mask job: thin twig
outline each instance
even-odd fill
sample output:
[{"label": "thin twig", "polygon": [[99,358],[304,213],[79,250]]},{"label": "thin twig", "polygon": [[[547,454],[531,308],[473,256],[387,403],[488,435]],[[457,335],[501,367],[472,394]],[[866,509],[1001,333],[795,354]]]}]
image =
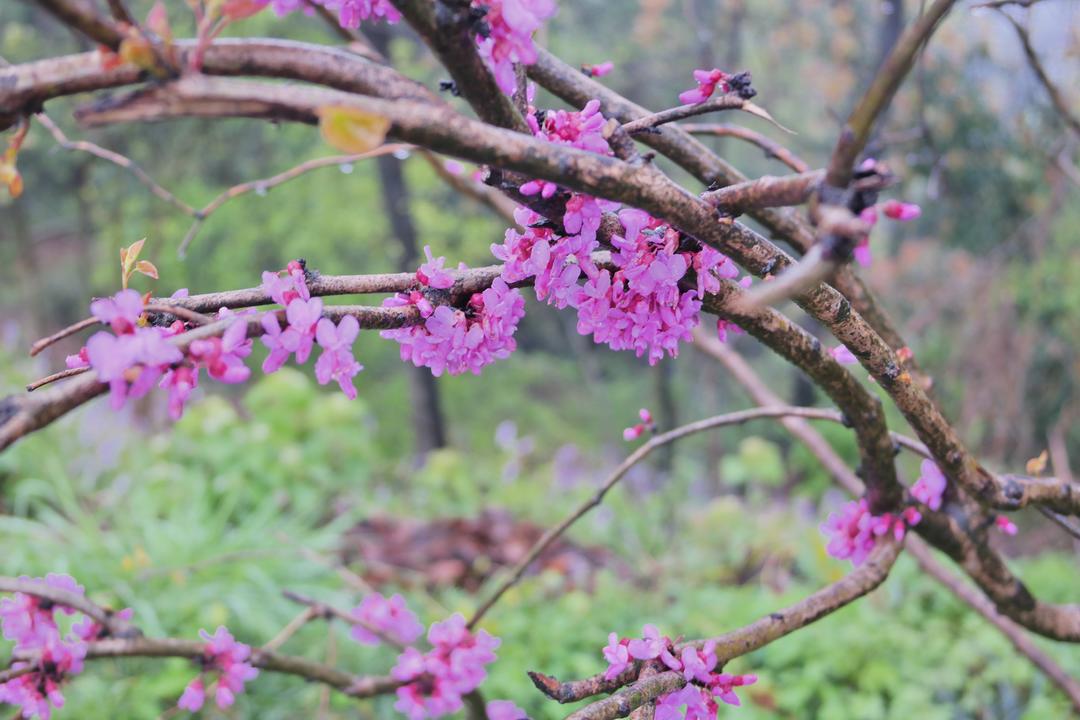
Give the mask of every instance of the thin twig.
[{"label": "thin twig", "polygon": [[657,449],[688,436],[716,428],[743,423],[760,418],[799,417],[842,422],[840,414],[831,410],[797,407],[772,407],[753,409],[720,415],[691,423],[653,437],[628,456],[605,480],[593,496],[580,505],[557,525],[548,529],[517,564],[509,571],[509,575],[478,608],[468,622],[468,627],[473,628],[500,598],[521,579],[534,560],[572,525],[590,510],[600,504],[607,492],[617,484],[627,472]]},{"label": "thin twig", "polygon": [[313,620],[320,617],[320,613],[315,607],[307,607],[296,616],[273,638],[262,646],[260,650],[264,652],[277,650],[303,627]]},{"label": "thin twig", "polygon": [[44,113],[38,113],[34,118],[50,132],[60,148],[70,151],[82,151],[109,162],[128,171],[141,183],[150,189],[154,195],[178,209],[185,214],[193,217],[197,215],[197,211],[161,185],[133,161],[120,153],[104,148],[92,142],[81,140],[73,141]]},{"label": "thin twig", "polygon": [[27,392],[32,392],[39,388],[57,381],[76,376],[86,372],[91,368],[87,367],[78,367],[76,368],[71,368],[51,374],[30,383],[26,385]]},{"label": "thin twig", "polygon": [[388,154],[411,150],[414,146],[404,143],[385,144],[369,152],[315,158],[301,163],[285,171],[269,177],[240,183],[225,190],[200,209],[191,213],[195,220],[178,247],[179,256],[184,257],[191,243],[206,219],[228,201],[245,194],[252,192],[264,193],[273,188],[314,170],[327,167],[340,166]]},{"label": "thin twig", "polygon": [[718,137],[734,137],[756,145],[764,151],[767,157],[776,159],[798,173],[810,171],[810,165],[788,149],[763,134],[745,127],[727,124],[700,124],[686,123],[678,126],[683,130],[691,134],[706,135]]},{"label": "thin twig", "polygon": [[30,356],[35,356],[48,347],[67,337],[99,324],[101,323],[97,318],[91,317],[77,322],[50,335],[35,342],[31,347],[29,352]]},{"label": "thin twig", "polygon": [[702,103],[683,105],[671,108],[648,115],[623,124],[623,130],[631,135],[651,130],[662,125],[694,116],[725,110],[741,110],[748,104],[747,100],[734,93],[726,93],[709,99]]},{"label": "thin twig", "polygon": [[1029,65],[1048,94],[1055,108],[1072,132],[1080,138],[1080,117],[1074,113],[1062,93],[1051,80],[1037,54],[1028,32],[1017,20],[999,8],[1000,14],[1006,18],[1013,27],[1021,43]]}]

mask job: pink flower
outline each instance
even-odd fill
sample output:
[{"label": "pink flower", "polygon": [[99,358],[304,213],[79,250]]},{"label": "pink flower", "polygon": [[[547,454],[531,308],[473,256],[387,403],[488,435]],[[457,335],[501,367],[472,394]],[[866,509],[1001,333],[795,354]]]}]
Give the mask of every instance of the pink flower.
[{"label": "pink flower", "polygon": [[1013,536],[1018,533],[1018,529],[1016,525],[1004,515],[999,515],[994,518],[995,526],[1002,532],[1008,535]]},{"label": "pink flower", "polygon": [[353,610],[353,615],[360,622],[352,627],[352,638],[365,645],[378,645],[381,641],[380,637],[370,630],[373,629],[403,645],[410,644],[423,634],[423,627],[415,614],[407,608],[404,598],[398,594],[394,594],[391,598],[387,599],[377,592],[365,597],[359,606]]},{"label": "pink flower", "polygon": [[626,428],[623,433],[624,440],[631,441],[639,437],[648,429],[654,429],[654,422],[651,414],[648,409],[643,408],[638,412],[641,422],[631,427]]},{"label": "pink flower", "polygon": [[168,389],[168,410],[170,418],[178,421],[182,416],[185,405],[190,395],[198,384],[198,368],[180,366],[166,373],[161,380],[160,387]]},{"label": "pink flower", "polygon": [[487,720],[529,720],[525,711],[515,705],[512,701],[506,700],[494,700],[488,702],[486,705]]},{"label": "pink flower", "polygon": [[[217,684],[215,690],[215,702],[219,708],[224,709],[232,705],[237,694],[243,692],[245,683],[257,677],[260,672],[248,662],[251,652],[250,647],[237,641],[225,627],[219,626],[213,635],[204,630],[200,630],[200,636],[206,643],[202,660],[205,672],[217,672]],[[205,689],[203,675],[199,674],[187,687],[178,702],[178,707],[194,712],[201,708],[205,700]]]},{"label": "pink flower", "polygon": [[916,219],[921,216],[921,209],[919,205],[913,203],[909,203],[893,200],[889,200],[882,204],[882,211],[885,216],[891,219],[901,221],[910,221]]},{"label": "pink flower", "polygon": [[437,289],[444,289],[452,287],[454,283],[454,277],[444,269],[445,257],[433,258],[430,246],[425,246],[424,251],[428,261],[420,266],[416,273],[417,280],[423,285]]},{"label": "pink flower", "polygon": [[603,655],[609,664],[609,666],[605,672],[604,677],[609,680],[613,679],[619,675],[629,666],[631,662],[626,643],[620,641],[617,634],[613,632],[609,634],[608,645],[603,648]]},{"label": "pink flower", "polygon": [[705,689],[692,685],[688,685],[678,690],[667,694],[658,699],[653,720],[713,720],[716,716],[715,706]]},{"label": "pink flower", "polygon": [[138,321],[143,311],[143,303],[141,295],[137,291],[130,289],[125,289],[117,293],[111,298],[105,298],[93,301],[90,306],[91,314],[103,323],[109,324],[114,332],[118,335],[133,333],[138,325]]},{"label": "pink flower", "polygon": [[[474,294],[464,310],[445,305],[439,305],[421,325],[382,331],[380,336],[398,341],[402,360],[411,362],[418,367],[429,367],[437,377],[445,371],[454,376],[469,371],[478,375],[483,367],[497,360],[508,357],[516,348],[515,334],[518,323],[524,314],[524,299],[518,290],[509,288],[503,278],[496,278],[490,287],[481,293]],[[401,306],[415,303],[415,297],[399,295],[384,301],[383,306]]]},{"label": "pink flower", "polygon": [[[22,717],[35,717],[50,718],[52,707],[61,708],[65,701],[59,687],[65,680],[81,672],[87,649],[85,640],[76,631],[62,638],[56,620],[56,613],[73,614],[75,610],[62,605],[54,605],[33,595],[14,593],[12,597],[0,599],[0,627],[3,637],[14,642],[14,651],[35,657],[33,671],[0,685],[0,702],[20,706]],[[55,588],[79,595],[85,594],[83,588],[67,575],[50,574],[43,578],[20,577],[20,580],[35,580]],[[12,669],[27,668],[30,664],[25,662],[14,662]]]},{"label": "pink flower", "polygon": [[180,709],[187,710],[191,712],[197,712],[203,707],[205,700],[205,691],[202,677],[198,676],[191,681],[185,688],[177,704]]},{"label": "pink flower", "polygon": [[854,355],[845,345],[840,345],[830,349],[830,355],[840,364],[845,365],[856,364],[858,361]]},{"label": "pink flower", "polygon": [[697,87],[680,93],[679,100],[684,104],[699,104],[704,102],[720,87],[721,93],[730,92],[730,87],[727,82],[728,74],[718,69],[706,70],[697,69],[693,71],[694,78],[697,83]]},{"label": "pink flower", "polygon": [[314,344],[317,323],[321,317],[323,306],[322,298],[314,298],[307,300],[295,298],[289,302],[286,311],[287,327],[282,331],[276,316],[272,314],[264,315],[261,322],[266,333],[260,340],[271,351],[263,365],[263,372],[271,373],[280,368],[290,355],[295,353],[297,363],[303,364],[308,359]]},{"label": "pink flower", "polygon": [[947,479],[936,464],[927,458],[921,462],[921,474],[911,489],[912,496],[925,505],[931,510],[936,511],[941,507],[942,499],[947,483]]},{"label": "pink flower", "polygon": [[717,657],[715,653],[715,641],[709,641],[700,651],[693,647],[684,648],[681,655],[682,673],[685,679],[689,682],[695,680],[702,683],[710,683],[712,672],[717,663]]},{"label": "pink flower", "polygon": [[484,18],[487,29],[486,35],[477,35],[476,40],[479,53],[491,69],[499,87],[506,94],[512,94],[517,86],[513,67],[514,63],[529,65],[535,63],[537,55],[532,38],[533,33],[541,27],[543,22],[555,14],[557,8],[555,0],[473,0],[473,7],[487,9]]},{"label": "pink flower", "polygon": [[[109,384],[112,408],[120,409],[128,396],[135,398],[145,394],[170,366],[183,360],[183,354],[179,349],[167,342],[164,332],[160,327],[134,328],[132,333],[117,336],[107,332],[99,332],[89,338],[86,346],[89,363],[95,370],[100,381]],[[130,387],[127,378],[130,369],[141,367]]]},{"label": "pink flower", "polygon": [[668,639],[660,636],[657,626],[647,623],[643,628],[643,639],[633,639],[629,641],[627,650],[632,658],[640,660],[646,660],[658,658],[667,647],[669,643]]},{"label": "pink flower", "polygon": [[346,316],[341,319],[336,327],[331,320],[324,318],[318,321],[316,332],[316,337],[323,350],[315,366],[315,374],[320,384],[327,384],[332,379],[336,380],[345,395],[351,399],[356,399],[356,390],[351,379],[364,368],[353,358],[352,345],[359,333],[359,323],[354,316]]},{"label": "pink flower", "polygon": [[73,369],[89,367],[90,363],[87,349],[84,345],[78,353],[66,356],[65,364],[68,369]]},{"label": "pink flower", "polygon": [[308,300],[310,296],[304,269],[299,261],[290,261],[284,273],[262,272],[262,288],[271,298],[274,302],[284,306],[288,305],[295,299]]},{"label": "pink flower", "polygon": [[205,367],[212,378],[224,383],[233,384],[246,381],[250,375],[250,371],[242,360],[251,353],[252,341],[247,338],[247,321],[225,308],[219,311],[219,318],[237,317],[220,338],[214,337],[192,342],[187,353],[197,367]]},{"label": "pink flower", "polygon": [[751,685],[757,682],[757,676],[752,674],[744,675],[737,675],[721,674],[714,677],[710,685],[711,691],[714,696],[718,697],[727,704],[735,706],[740,706],[740,701],[733,688]]},{"label": "pink flower", "polygon": [[826,521],[821,527],[821,531],[830,538],[826,549],[829,554],[839,559],[850,559],[854,566],[861,565],[873,550],[878,537],[891,533],[898,542],[904,537],[908,528],[918,524],[921,520],[921,514],[913,507],[906,508],[898,515],[887,513],[877,516],[870,513],[867,501],[863,498],[846,503],[841,509],[840,513],[830,513]]},{"label": "pink flower", "polygon": [[593,65],[583,65],[582,70],[587,76],[597,78],[605,76],[611,72],[614,68],[614,64],[611,60]]},{"label": "pink flower", "polygon": [[463,707],[462,696],[477,688],[487,676],[485,666],[497,659],[494,652],[500,641],[482,630],[475,634],[469,631],[462,616],[457,614],[445,621],[433,624],[429,630],[428,641],[434,647],[425,654],[413,647],[406,648],[391,672],[393,677],[406,683],[397,690],[398,700],[394,707],[412,719],[418,720],[452,713]]}]

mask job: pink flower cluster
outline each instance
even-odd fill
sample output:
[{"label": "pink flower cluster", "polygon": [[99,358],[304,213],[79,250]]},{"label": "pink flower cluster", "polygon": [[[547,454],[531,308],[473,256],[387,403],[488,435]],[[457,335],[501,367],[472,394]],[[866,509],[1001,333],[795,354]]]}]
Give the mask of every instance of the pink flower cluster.
[{"label": "pink flower cluster", "polygon": [[698,87],[680,93],[679,100],[684,104],[699,104],[704,102],[712,96],[719,87],[721,93],[728,93],[731,89],[727,81],[730,76],[726,73],[718,69],[705,70],[696,68],[692,73]]},{"label": "pink flower cluster", "polygon": [[[590,275],[572,304],[578,309],[578,332],[617,350],[633,350],[637,356],[647,355],[650,364],[655,364],[666,354],[677,356],[679,342],[689,340],[692,329],[700,323],[701,297],[720,288],[720,277],[735,277],[738,271],[729,258],[711,248],[696,246],[684,246],[684,239],[678,232],[640,210],[624,209],[618,213],[624,228],[624,237],[614,237],[612,260],[616,270],[600,269]],[[691,269],[696,274],[696,286],[682,291],[679,284]]]},{"label": "pink flower cluster", "polygon": [[[86,345],[77,354],[68,356],[66,363],[69,368],[92,367],[101,381],[110,384],[111,405],[116,409],[122,407],[127,398],[137,398],[147,393],[156,383],[169,391],[169,414],[174,419],[181,417],[186,400],[198,383],[199,370],[204,367],[212,378],[224,383],[238,383],[246,380],[251,373],[242,360],[251,352],[251,341],[246,339],[246,322],[236,320],[222,336],[193,341],[186,354],[168,342],[169,338],[188,330],[183,322],[176,320],[167,327],[142,326],[143,299],[135,290],[121,290],[114,297],[95,300],[90,307],[93,316],[110,327],[113,332],[101,331],[90,337]],[[223,307],[218,320],[238,315]],[[186,295],[184,290],[174,294],[174,298]]]},{"label": "pink flower cluster", "polygon": [[[98,628],[89,618],[76,624],[69,635],[62,638],[56,620],[56,613],[75,614],[71,608],[51,603],[36,596],[22,593],[14,593],[13,597],[0,599],[0,628],[4,638],[15,643],[13,651],[34,656],[33,662],[13,662],[12,669],[26,668],[32,664],[36,669],[0,685],[0,702],[21,707],[22,717],[28,718],[36,716],[49,720],[53,707],[60,708],[65,703],[60,687],[63,681],[81,672],[87,649],[86,641],[98,638]],[[68,575],[49,574],[44,578],[21,577],[20,580],[34,580],[55,588],[80,595],[84,594],[84,588]]]},{"label": "pink flower cluster", "polygon": [[[589,101],[581,111],[555,110],[541,114],[530,108],[531,112],[526,119],[534,135],[545,139],[552,143],[576,148],[603,155],[612,156],[613,152],[603,134],[605,120],[600,111],[600,102],[594,99]],[[534,180],[521,185],[520,192],[526,196],[539,194],[544,198],[551,198],[559,188],[556,184],[545,180]]]},{"label": "pink flower cluster", "polygon": [[67,358],[68,368],[92,366],[101,381],[109,385],[111,404],[114,409],[120,409],[128,397],[135,398],[145,395],[171,366],[183,360],[183,353],[166,339],[183,330],[183,324],[178,322],[167,328],[139,326],[143,310],[143,301],[138,292],[128,289],[119,292],[113,297],[96,300],[90,304],[91,314],[101,322],[109,325],[113,332],[101,331],[92,335],[80,352]]},{"label": "pink flower cluster", "polygon": [[[358,28],[360,22],[371,18],[385,20],[392,24],[399,22],[402,17],[389,0],[310,0],[316,4],[321,5],[327,9],[338,13],[339,23],[344,28]],[[278,16],[283,16],[298,10],[311,14],[311,6],[307,0],[257,0],[263,5],[270,5]]]},{"label": "pink flower cluster", "polygon": [[322,385],[336,380],[347,397],[354,400],[357,393],[352,379],[364,368],[354,358],[351,348],[359,333],[359,322],[352,316],[343,317],[336,326],[332,320],[322,317],[323,305],[321,298],[312,298],[306,281],[305,270],[300,261],[291,261],[282,273],[263,272],[263,288],[274,302],[285,306],[286,328],[282,328],[275,313],[264,314],[261,321],[265,333],[260,340],[270,351],[262,366],[265,373],[276,372],[293,354],[300,365],[306,362],[316,342],[323,349],[315,367],[316,378]]},{"label": "pink flower cluster", "polygon": [[432,624],[426,637],[433,648],[425,654],[413,647],[408,647],[399,656],[392,673],[394,678],[406,683],[396,691],[398,699],[394,707],[412,720],[438,717],[456,712],[463,707],[462,696],[477,688],[486,678],[486,666],[496,659],[495,652],[501,641],[482,630],[474,634],[467,629],[464,618],[458,613],[444,621]]},{"label": "pink flower cluster", "polygon": [[479,53],[491,69],[499,87],[505,94],[513,94],[515,86],[514,64],[530,65],[536,62],[537,56],[532,34],[557,12],[556,0],[473,0],[472,7],[477,10],[484,11],[483,23],[479,25],[476,40]]},{"label": "pink flower cluster", "polygon": [[911,489],[911,495],[931,510],[936,511],[941,507],[942,499],[947,483],[947,479],[936,464],[927,458],[921,462],[921,474]]},{"label": "pink flower cluster", "polygon": [[366,596],[352,614],[358,620],[351,630],[352,638],[365,645],[379,645],[383,636],[403,645],[410,644],[423,634],[423,628],[415,613],[409,610],[403,597],[396,593],[388,599],[379,593],[374,593]]},{"label": "pink flower cluster", "polygon": [[862,565],[873,549],[878,538],[888,533],[892,533],[896,540],[902,539],[908,528],[917,525],[922,519],[921,514],[913,507],[906,508],[898,515],[888,513],[878,516],[870,512],[868,502],[864,498],[846,503],[838,513],[831,513],[820,529],[827,536],[831,536],[827,545],[827,553],[839,559],[850,559],[854,566]]},{"label": "pink flower cluster", "polygon": [[[513,289],[501,278],[496,278],[490,287],[480,293],[473,294],[464,309],[443,305],[433,306],[422,290],[398,294],[383,301],[383,307],[416,306],[424,322],[413,326],[381,331],[380,336],[399,342],[401,359],[420,367],[428,367],[436,377],[446,372],[454,376],[468,371],[478,375],[485,365],[509,356],[516,348],[514,337],[519,321],[524,315],[524,298],[517,289]],[[418,281],[425,287],[446,288],[453,284],[452,277],[442,269],[444,258],[432,259],[428,250],[428,260],[417,274]]]},{"label": "pink flower cluster", "polygon": [[[706,642],[701,650],[689,645],[677,653],[670,639],[661,635],[653,624],[643,626],[643,637],[639,639],[619,639],[616,633],[610,633],[608,645],[603,649],[603,654],[609,665],[604,677],[610,680],[617,678],[635,661],[657,661],[669,670],[681,673],[688,684],[683,688],[660,697],[656,707],[656,718],[670,720],[686,718],[690,720],[702,720],[715,718],[718,710],[717,698],[730,705],[741,704],[733,688],[754,684],[757,679],[755,675],[735,675],[714,672],[718,663],[714,641]],[[685,713],[681,710],[685,706]]]},{"label": "pink flower cluster", "polygon": [[219,626],[212,636],[204,630],[200,630],[200,637],[207,643],[201,658],[202,672],[188,684],[178,702],[178,708],[194,712],[200,710],[205,703],[206,691],[205,675],[209,672],[217,673],[215,696],[215,703],[222,710],[233,705],[236,695],[243,692],[245,683],[255,678],[260,673],[248,661],[251,653],[250,646],[237,642],[225,627]]}]

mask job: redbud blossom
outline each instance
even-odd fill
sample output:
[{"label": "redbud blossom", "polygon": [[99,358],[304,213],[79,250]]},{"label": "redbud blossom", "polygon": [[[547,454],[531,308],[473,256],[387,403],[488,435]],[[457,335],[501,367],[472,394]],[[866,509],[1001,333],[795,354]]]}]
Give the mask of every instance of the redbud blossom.
[{"label": "redbud blossom", "polygon": [[486,710],[487,720],[528,720],[527,713],[512,702],[507,700],[493,700],[486,704]]},{"label": "redbud blossom", "polygon": [[705,102],[719,87],[722,94],[730,91],[730,87],[727,82],[728,74],[718,69],[706,70],[698,69],[693,71],[694,78],[697,83],[697,87],[680,93],[679,100],[684,104],[699,104]]},{"label": "redbud blossom", "polygon": [[931,510],[935,511],[941,508],[942,499],[947,483],[947,479],[936,464],[928,459],[921,461],[921,474],[911,489],[912,496],[925,505]]},{"label": "redbud blossom", "polygon": [[921,209],[919,205],[913,203],[909,203],[893,200],[889,200],[882,204],[882,211],[885,216],[891,219],[901,221],[908,221],[916,219],[921,216]]},{"label": "redbud blossom", "polygon": [[204,704],[206,695],[204,673],[213,672],[217,674],[217,680],[214,697],[216,705],[223,710],[229,707],[235,702],[235,696],[243,691],[245,683],[257,677],[259,671],[248,662],[251,652],[250,646],[237,642],[225,627],[219,626],[212,636],[204,630],[200,630],[200,636],[206,643],[202,658],[204,671],[189,683],[178,702],[178,707],[194,712],[198,711]]},{"label": "redbud blossom", "polygon": [[845,365],[856,364],[858,361],[854,355],[845,345],[840,345],[830,350],[830,355],[840,364]]},{"label": "redbud blossom", "polygon": [[1018,530],[1016,525],[1004,515],[997,515],[994,520],[995,525],[999,530],[1007,535],[1013,536],[1017,534]]},{"label": "redbud blossom", "polygon": [[[14,593],[12,597],[0,599],[0,629],[4,638],[14,642],[14,651],[24,656],[34,657],[32,671],[4,683],[0,683],[0,702],[21,707],[21,717],[28,718],[36,716],[49,720],[53,708],[62,708],[65,699],[59,687],[65,680],[81,672],[87,649],[85,634],[76,631],[76,627],[84,632],[89,629],[85,622],[77,623],[70,634],[62,637],[56,621],[56,613],[73,614],[73,609],[25,593]],[[50,574],[43,578],[20,577],[19,580],[35,580],[51,587],[79,595],[84,595],[84,588],[68,575]],[[18,661],[11,664],[11,669],[17,670],[31,666],[29,662]]]},{"label": "redbud blossom", "polygon": [[463,707],[462,696],[477,688],[486,678],[486,666],[496,659],[494,651],[500,644],[500,640],[482,630],[474,634],[467,629],[463,616],[456,614],[445,621],[433,624],[429,630],[427,638],[433,649],[423,654],[414,647],[409,647],[398,657],[398,661],[391,673],[396,679],[407,683],[397,690],[398,700],[393,706],[412,720],[438,717],[456,712]]},{"label": "redbud blossom", "polygon": [[593,65],[583,65],[582,70],[584,74],[590,77],[597,78],[605,76],[611,72],[614,68],[614,64],[611,60]]},{"label": "redbud blossom", "polygon": [[499,88],[508,95],[514,93],[516,86],[514,64],[530,65],[536,62],[537,54],[532,38],[533,33],[541,27],[544,21],[553,16],[557,9],[556,0],[473,0],[472,7],[485,9],[483,31],[475,35],[479,53],[492,71]]},{"label": "redbud blossom", "polygon": [[403,645],[410,644],[423,634],[423,627],[415,613],[407,608],[404,598],[396,593],[388,599],[379,593],[372,593],[364,598],[360,605],[353,610],[352,614],[360,622],[352,627],[352,638],[365,645],[379,645],[382,640],[373,630]]}]

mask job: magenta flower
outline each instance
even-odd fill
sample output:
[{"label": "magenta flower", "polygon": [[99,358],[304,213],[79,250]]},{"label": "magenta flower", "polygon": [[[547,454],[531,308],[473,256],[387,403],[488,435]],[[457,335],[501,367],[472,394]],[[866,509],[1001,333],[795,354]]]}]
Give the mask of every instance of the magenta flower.
[{"label": "magenta flower", "polygon": [[648,429],[654,429],[654,424],[652,416],[648,409],[643,408],[638,412],[641,422],[631,427],[626,428],[623,433],[624,440],[631,441],[639,437]]},{"label": "magenta flower", "polygon": [[611,60],[593,65],[583,65],[582,70],[584,74],[590,77],[597,78],[605,76],[611,72],[614,68],[614,64]]},{"label": "magenta flower", "polygon": [[262,288],[271,298],[276,303],[287,307],[295,299],[307,300],[310,298],[310,292],[307,286],[304,268],[299,261],[290,261],[284,271],[275,273],[267,271],[262,273]]},{"label": "magenta flower", "polygon": [[394,707],[411,719],[417,720],[453,713],[463,706],[462,697],[480,685],[486,677],[485,666],[497,659],[494,652],[500,641],[482,630],[475,634],[467,629],[464,619],[459,613],[444,621],[432,624],[427,638],[433,647],[425,654],[413,647],[406,648],[391,672],[393,677],[406,683],[397,690],[398,699]]},{"label": "magenta flower", "polygon": [[202,708],[205,702],[205,690],[202,677],[197,675],[185,688],[177,704],[178,708],[192,712],[197,712]]},{"label": "magenta flower", "polygon": [[513,64],[531,65],[536,62],[537,54],[532,38],[533,33],[541,27],[543,22],[555,14],[557,8],[555,0],[473,0],[473,6],[487,9],[484,19],[488,27],[487,37],[477,34],[476,40],[479,53],[491,70],[500,89],[508,95],[513,93],[516,86]]},{"label": "magenta flower", "polygon": [[378,645],[381,641],[380,636],[371,631],[373,629],[403,645],[410,644],[423,634],[423,628],[416,615],[406,605],[404,598],[397,593],[387,599],[377,592],[365,597],[359,606],[353,610],[352,614],[359,621],[351,630],[352,638],[365,645]]},{"label": "magenta flower", "polygon": [[90,306],[91,314],[103,323],[109,324],[114,332],[118,335],[133,333],[138,324],[144,306],[141,295],[136,291],[129,288],[118,292],[111,298],[105,298],[93,301]]},{"label": "magenta flower", "polygon": [[66,356],[65,364],[68,369],[73,369],[89,367],[90,363],[87,349],[84,345],[76,354]]},{"label": "magenta flower", "polygon": [[845,365],[856,364],[858,361],[854,354],[844,345],[840,345],[830,349],[830,355],[840,364]]},{"label": "magenta flower", "polygon": [[[31,595],[15,592],[12,597],[0,599],[0,630],[5,638],[14,642],[14,650],[22,655],[34,657],[32,672],[0,684],[0,702],[21,707],[21,715],[25,718],[33,717],[50,718],[53,707],[60,708],[65,703],[60,687],[65,680],[81,672],[87,649],[85,640],[76,631],[62,638],[56,620],[56,613],[73,614],[74,610],[65,606],[53,604]],[[20,580],[35,580],[56,588],[80,595],[84,594],[84,588],[68,575],[49,574],[44,578],[20,577]],[[21,661],[12,663],[12,669],[28,668],[31,663]]]},{"label": "magenta flower", "polygon": [[613,632],[609,634],[608,645],[604,647],[602,652],[609,665],[604,675],[606,679],[611,680],[618,676],[629,666],[631,662],[626,643],[621,641],[616,633]]},{"label": "magenta flower", "polygon": [[359,323],[354,316],[346,316],[341,319],[336,327],[331,320],[324,318],[318,321],[316,332],[316,337],[323,350],[315,366],[315,374],[320,384],[327,384],[331,379],[336,380],[347,397],[354,400],[357,394],[352,379],[364,368],[353,358],[352,345],[359,333]]},{"label": "magenta flower", "polygon": [[296,363],[303,364],[308,359],[314,344],[317,323],[321,317],[323,306],[322,298],[314,298],[307,300],[296,298],[291,301],[286,309],[287,326],[282,330],[276,316],[272,314],[264,315],[261,321],[266,334],[262,336],[261,341],[271,351],[263,365],[263,372],[272,373],[281,367],[291,354],[296,354]]},{"label": "magenta flower", "polygon": [[[132,333],[118,336],[102,331],[90,337],[86,345],[88,361],[96,372],[99,380],[109,385],[112,407],[119,410],[128,396],[135,398],[145,394],[170,366],[183,360],[183,353],[168,342],[161,328],[134,328]],[[128,384],[129,371],[142,365],[141,369],[136,373],[132,385]]]},{"label": "magenta flower", "polygon": [[506,700],[491,700],[486,705],[486,710],[487,720],[529,720],[525,711],[515,705],[512,701]]},{"label": "magenta flower", "polygon": [[912,496],[925,505],[931,510],[936,511],[941,507],[942,499],[947,483],[947,479],[936,464],[927,458],[921,462],[921,474],[911,489]]},{"label": "magenta flower", "polygon": [[994,518],[995,526],[1002,532],[1007,535],[1013,536],[1018,533],[1018,527],[1007,517],[1003,515],[999,515]]},{"label": "magenta flower", "polygon": [[916,219],[921,216],[921,209],[919,205],[913,203],[909,203],[893,200],[889,200],[882,204],[882,211],[885,216],[891,219],[901,221],[910,221]]},{"label": "magenta flower", "polygon": [[711,690],[713,695],[720,698],[724,703],[738,707],[741,703],[735,692],[733,688],[751,685],[757,682],[757,676],[752,674],[742,675],[721,674],[714,677],[710,685]]},{"label": "magenta flower", "polygon": [[430,246],[424,246],[424,252],[428,262],[421,265],[416,274],[417,279],[422,285],[438,289],[446,289],[452,287],[454,283],[454,277],[444,269],[445,257],[433,258]]},{"label": "magenta flower", "polygon": [[667,647],[669,643],[668,639],[660,636],[658,628],[651,624],[646,624],[643,628],[643,639],[633,639],[629,641],[627,650],[632,658],[640,660],[646,660],[658,658]]},{"label": "magenta flower", "polygon": [[185,405],[190,395],[198,384],[198,368],[182,366],[166,372],[161,381],[160,386],[168,389],[168,410],[170,418],[174,420],[179,420],[183,413]]},{"label": "magenta flower", "polygon": [[658,700],[653,720],[714,720],[716,716],[715,706],[705,689],[692,685],[688,685],[680,689],[663,696]]},{"label": "magenta flower", "polygon": [[[468,303],[467,311],[444,305],[439,305],[421,325],[382,331],[380,336],[398,341],[402,360],[411,362],[418,367],[429,367],[434,375],[438,376],[445,372],[455,375],[468,371],[478,375],[482,368],[498,359],[506,358],[517,348],[513,336],[524,311],[524,299],[518,290],[509,288],[503,278],[496,278],[490,287],[481,293],[474,294]],[[416,304],[413,296],[399,295],[384,301],[383,305],[389,307]]]},{"label": "magenta flower", "polygon": [[[214,698],[216,705],[222,709],[230,707],[235,701],[235,696],[243,691],[245,683],[258,676],[258,670],[248,662],[251,654],[250,646],[237,642],[225,627],[219,626],[213,635],[204,630],[200,630],[200,636],[206,643],[202,660],[204,672],[217,672],[217,681]],[[204,675],[202,673],[190,682],[178,702],[178,707],[194,712],[200,710],[204,703],[206,694]]]},{"label": "magenta flower", "polygon": [[728,74],[718,69],[706,70],[698,69],[693,71],[694,78],[697,83],[697,87],[680,93],[679,100],[684,104],[701,104],[711,97],[719,86],[721,93],[730,92],[730,87],[727,82]]}]

